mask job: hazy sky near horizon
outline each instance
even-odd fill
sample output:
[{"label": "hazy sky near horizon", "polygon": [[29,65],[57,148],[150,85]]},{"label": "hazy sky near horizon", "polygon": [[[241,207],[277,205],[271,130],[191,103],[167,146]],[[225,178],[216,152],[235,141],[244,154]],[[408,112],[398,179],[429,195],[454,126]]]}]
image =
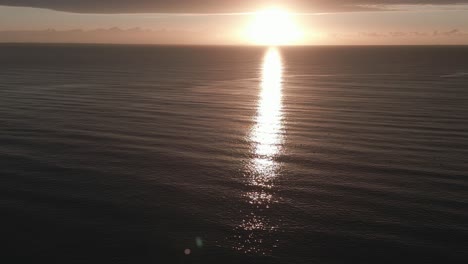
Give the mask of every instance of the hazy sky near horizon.
[{"label": "hazy sky near horizon", "polygon": [[[299,44],[460,44],[468,44],[468,0],[429,0],[425,1],[409,0],[355,0],[307,1],[303,0],[275,1],[260,0],[256,1],[232,0],[225,1],[203,0],[162,0],[106,1],[70,0],[55,1],[51,0],[38,1],[28,0],[0,0],[0,42],[90,42],[204,44],[245,44],[249,42],[242,35],[252,19],[252,12],[271,7],[282,7],[295,14],[294,19],[305,35]],[[53,28],[56,32],[44,31]]]}]

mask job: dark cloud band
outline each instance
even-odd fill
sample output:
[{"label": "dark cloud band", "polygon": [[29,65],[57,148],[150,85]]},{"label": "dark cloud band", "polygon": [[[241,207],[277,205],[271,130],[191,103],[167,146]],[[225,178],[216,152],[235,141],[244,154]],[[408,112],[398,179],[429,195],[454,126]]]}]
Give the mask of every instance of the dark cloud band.
[{"label": "dark cloud band", "polygon": [[359,0],[0,0],[0,5],[44,8],[69,12],[86,13],[218,13],[249,12],[267,6],[286,6],[289,8],[303,12],[341,12],[352,11],[379,10],[391,5],[411,5],[430,4],[439,5],[468,4],[468,0]]}]

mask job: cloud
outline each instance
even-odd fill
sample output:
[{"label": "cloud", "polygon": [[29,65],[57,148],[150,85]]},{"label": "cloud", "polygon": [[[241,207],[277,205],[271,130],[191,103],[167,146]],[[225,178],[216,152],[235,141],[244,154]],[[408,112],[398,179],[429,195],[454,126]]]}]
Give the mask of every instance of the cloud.
[{"label": "cloud", "polygon": [[253,11],[266,6],[285,6],[293,10],[303,12],[336,12],[378,10],[386,10],[392,6],[405,5],[445,5],[468,4],[468,0],[359,0],[0,0],[0,5],[44,8],[62,11],[81,13],[227,13],[246,12]]},{"label": "cloud", "polygon": [[433,36],[443,36],[447,37],[454,36],[462,36],[466,35],[465,33],[458,29],[451,29],[453,30],[445,31],[436,31],[438,30],[433,31]]},{"label": "cloud", "polygon": [[24,30],[0,31],[0,43],[103,43],[126,44],[184,44],[188,45],[207,44],[221,44],[225,43],[236,44],[242,43],[233,42],[225,36],[214,34],[210,31],[176,30],[171,30],[163,29],[155,30],[136,28],[123,29],[116,27],[110,28],[102,28],[90,30],[77,29],[71,30],[57,30],[53,29],[41,30]]},{"label": "cloud", "polygon": [[404,45],[464,45],[468,44],[468,32],[457,29],[442,31],[433,30],[421,31],[380,31],[358,32],[353,32],[333,33],[323,37],[323,42],[327,45],[395,45],[399,46]]},{"label": "cloud", "polygon": [[376,38],[416,38],[425,37],[423,38],[432,37],[444,37],[448,38],[461,37],[468,37],[468,32],[463,31],[459,29],[450,29],[452,30],[442,31],[437,30],[429,31],[401,31],[379,32],[374,32],[376,31],[368,32],[348,33],[343,34],[334,33],[329,36],[337,38],[348,37],[353,37]]}]

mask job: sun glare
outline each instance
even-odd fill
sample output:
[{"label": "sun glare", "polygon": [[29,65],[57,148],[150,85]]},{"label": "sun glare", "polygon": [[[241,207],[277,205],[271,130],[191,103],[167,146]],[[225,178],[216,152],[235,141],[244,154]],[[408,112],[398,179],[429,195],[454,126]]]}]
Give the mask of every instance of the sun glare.
[{"label": "sun glare", "polygon": [[271,46],[286,45],[293,45],[298,43],[302,35],[301,31],[294,19],[293,15],[282,9],[267,9],[269,10],[260,11],[255,14],[247,29],[247,37],[250,42],[257,45],[267,45]]}]

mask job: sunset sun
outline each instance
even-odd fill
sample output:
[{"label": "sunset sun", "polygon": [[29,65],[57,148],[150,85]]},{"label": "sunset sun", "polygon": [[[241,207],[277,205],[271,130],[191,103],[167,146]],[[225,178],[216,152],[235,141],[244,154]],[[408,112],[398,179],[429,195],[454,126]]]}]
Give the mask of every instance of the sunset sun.
[{"label": "sunset sun", "polygon": [[270,45],[274,46],[279,45],[290,45],[297,44],[301,37],[302,33],[298,25],[294,19],[293,15],[282,9],[268,9],[262,11],[256,12],[248,26],[246,31],[248,41],[257,45]]}]

